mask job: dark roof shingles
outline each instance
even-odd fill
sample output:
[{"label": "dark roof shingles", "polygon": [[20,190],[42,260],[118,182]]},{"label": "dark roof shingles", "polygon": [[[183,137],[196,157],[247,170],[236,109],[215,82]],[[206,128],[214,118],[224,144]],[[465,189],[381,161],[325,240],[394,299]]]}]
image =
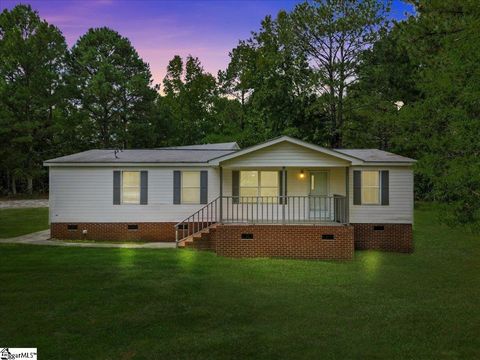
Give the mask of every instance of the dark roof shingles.
[{"label": "dark roof shingles", "polygon": [[147,149],[143,150],[129,150],[117,151],[115,155],[115,150],[91,150],[49,160],[45,163],[206,163],[211,159],[232,153],[235,150],[216,150],[198,149],[194,150],[188,149]]},{"label": "dark roof shingles", "polygon": [[400,162],[411,163],[416,161],[416,160],[406,157],[385,151],[376,149],[335,149],[335,151],[367,162]]}]

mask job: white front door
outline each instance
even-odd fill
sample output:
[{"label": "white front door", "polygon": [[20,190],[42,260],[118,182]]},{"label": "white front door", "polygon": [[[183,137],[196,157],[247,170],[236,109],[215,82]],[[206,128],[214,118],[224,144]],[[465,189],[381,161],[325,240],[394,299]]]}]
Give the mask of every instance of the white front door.
[{"label": "white front door", "polygon": [[331,211],[332,204],[330,204],[330,199],[326,196],[328,196],[328,171],[316,171],[310,173],[310,218],[318,220],[331,220],[332,216]]}]

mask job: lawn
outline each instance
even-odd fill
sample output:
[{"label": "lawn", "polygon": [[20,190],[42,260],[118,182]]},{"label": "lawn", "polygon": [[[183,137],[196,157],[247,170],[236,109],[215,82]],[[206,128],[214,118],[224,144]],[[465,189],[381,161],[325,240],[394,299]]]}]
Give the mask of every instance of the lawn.
[{"label": "lawn", "polygon": [[480,240],[478,236],[446,227],[438,221],[435,209],[430,205],[422,205],[416,212],[415,238],[416,252],[410,255],[370,251],[356,252],[354,262],[340,262],[255,259],[230,259],[218,257],[211,253],[184,250],[111,249],[62,248],[20,245],[2,245],[0,267],[0,342],[3,347],[37,347],[41,359],[173,359],[233,358],[292,359],[479,359],[480,354]]},{"label": "lawn", "polygon": [[7,238],[14,237],[38,231],[48,229],[48,208],[21,208],[17,209],[0,209],[0,238]]}]

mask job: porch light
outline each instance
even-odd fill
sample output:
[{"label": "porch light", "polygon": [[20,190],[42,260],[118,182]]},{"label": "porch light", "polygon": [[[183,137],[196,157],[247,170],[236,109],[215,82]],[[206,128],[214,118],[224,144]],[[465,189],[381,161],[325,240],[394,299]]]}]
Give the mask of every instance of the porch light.
[{"label": "porch light", "polygon": [[299,176],[301,179],[305,178],[305,174],[303,169],[302,169]]}]

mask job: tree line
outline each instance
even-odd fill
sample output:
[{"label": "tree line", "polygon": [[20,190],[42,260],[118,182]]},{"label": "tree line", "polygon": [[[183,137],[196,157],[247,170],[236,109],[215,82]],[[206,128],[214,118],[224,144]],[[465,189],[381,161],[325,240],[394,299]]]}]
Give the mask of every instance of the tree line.
[{"label": "tree line", "polygon": [[299,4],[291,12],[281,11],[275,17],[267,16],[249,38],[241,40],[230,52],[228,66],[214,75],[206,72],[198,58],[176,56],[169,62],[163,84],[154,84],[150,70],[127,38],[107,27],[90,29],[69,49],[59,28],[41,19],[40,15],[27,4],[0,13],[0,192],[4,194],[43,192],[48,189],[48,175],[41,163],[46,159],[94,148],[148,148],[172,145],[233,141],[246,146],[283,134],[293,136],[326,147],[378,148],[418,159],[415,169],[416,198],[444,203],[444,220],[453,223],[478,224],[480,215],[480,42],[480,3],[474,0],[412,0],[416,13],[401,21],[391,21],[389,3],[379,0],[315,0]]}]

